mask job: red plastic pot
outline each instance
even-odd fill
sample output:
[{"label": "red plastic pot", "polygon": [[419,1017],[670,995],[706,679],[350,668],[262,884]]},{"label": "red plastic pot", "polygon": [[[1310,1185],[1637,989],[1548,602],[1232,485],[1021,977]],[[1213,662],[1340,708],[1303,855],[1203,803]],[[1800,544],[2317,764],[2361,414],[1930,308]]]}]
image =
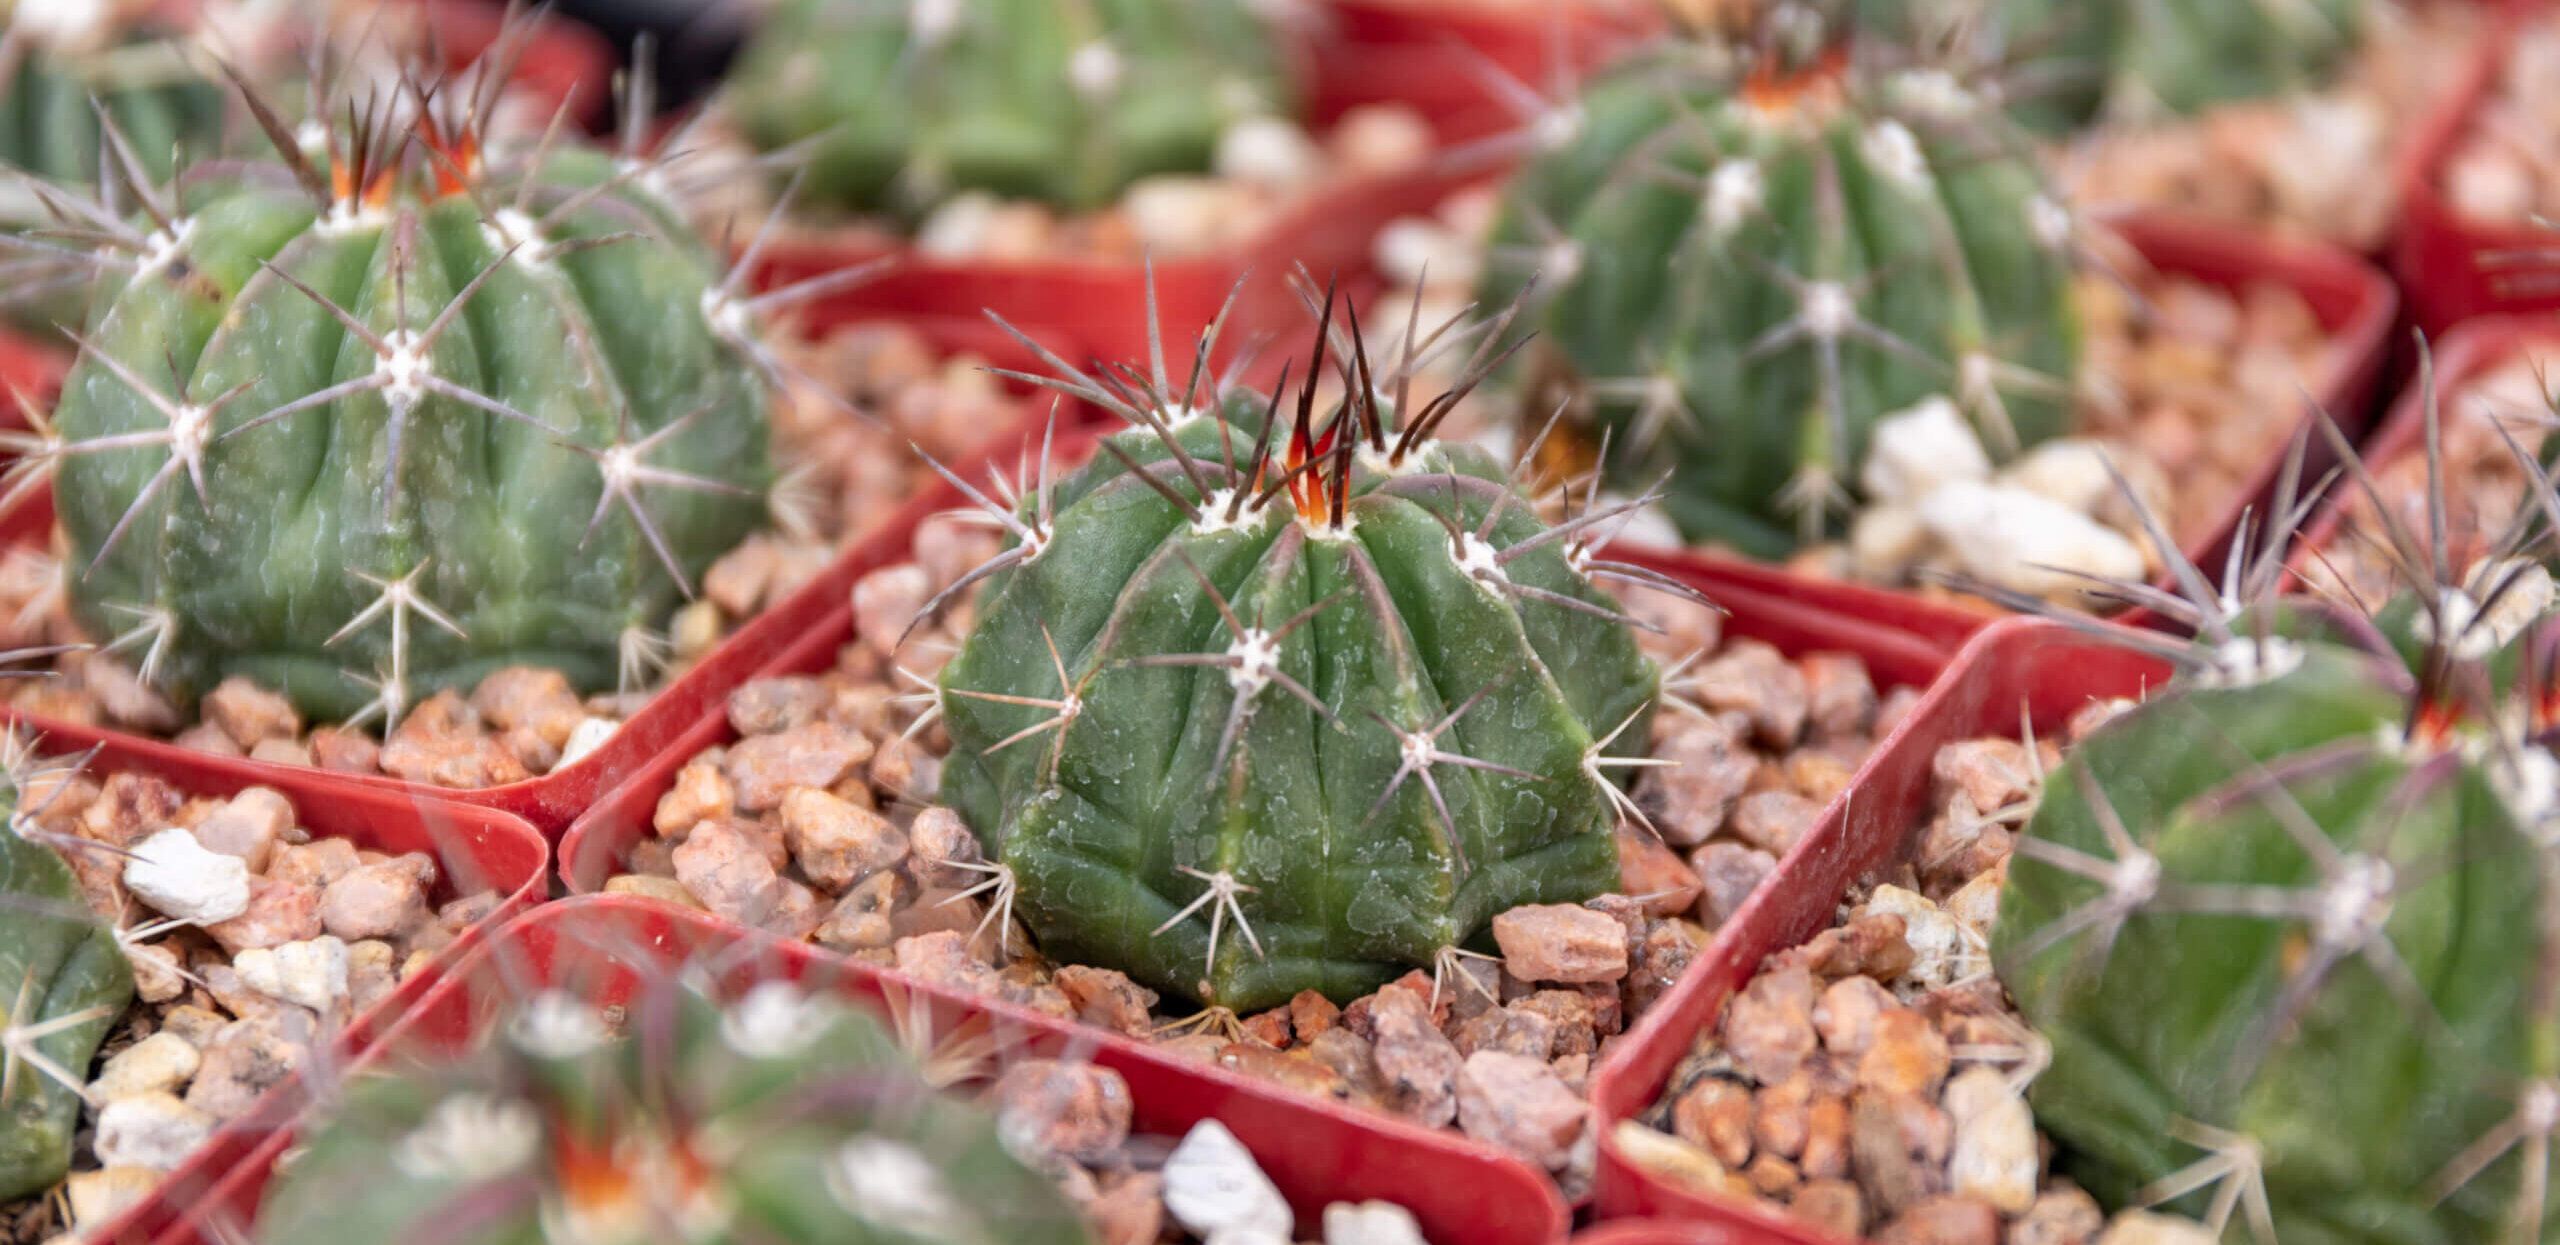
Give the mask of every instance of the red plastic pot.
[{"label": "red plastic pot", "polygon": [[1662,15],[1652,3],[1619,4],[1612,12],[1571,0],[1549,0],[1498,13],[1481,4],[1440,0],[1321,0],[1317,20],[1324,24],[1313,115],[1320,124],[1330,124],[1351,108],[1374,103],[1406,103],[1421,109],[1445,143],[1481,139],[1523,125],[1522,102],[1505,97],[1514,83],[1558,102],[1570,99],[1577,80],[1664,28]]},{"label": "red plastic pot", "polygon": [[[359,1052],[433,988],[446,970],[482,945],[504,922],[547,897],[550,874],[549,846],[529,823],[506,812],[387,792],[348,789],[319,771],[285,769],[277,773],[244,774],[198,753],[113,739],[76,741],[99,747],[86,769],[95,775],[134,771],[159,776],[191,795],[229,796],[250,785],[270,786],[292,802],[298,824],[322,836],[346,838],[360,848],[395,854],[424,850],[438,859],[440,876],[432,901],[439,903],[486,887],[502,896],[501,906],[334,1037],[331,1049],[343,1055]],[[183,1207],[181,1193],[207,1185],[264,1143],[277,1120],[288,1119],[308,1095],[299,1074],[271,1088],[254,1107],[216,1132],[164,1181],[160,1193],[82,1237],[93,1245],[138,1245],[172,1221]],[[40,740],[48,752],[71,751],[58,736]]]},{"label": "red plastic pot", "polygon": [[2406,294],[2412,321],[2431,336],[2473,316],[2560,309],[2560,234],[2525,222],[2476,220],[2462,215],[2446,197],[2441,182],[2449,161],[2484,104],[2499,90],[2508,55],[2526,24],[2550,16],[2545,0],[2503,0],[2502,10],[2482,39],[2475,56],[2417,128],[2394,174],[2400,181],[2404,217],[2392,248],[2392,264]]},{"label": "red plastic pot", "polygon": [[[352,1071],[413,1055],[431,1056],[464,1046],[487,1029],[502,1004],[536,989],[561,988],[605,1004],[628,998],[640,972],[710,962],[727,988],[778,975],[839,993],[886,1014],[892,993],[931,1009],[941,1031],[967,1017],[986,1016],[1001,1045],[1042,1058],[1070,1052],[1123,1075],[1132,1091],[1137,1133],[1178,1136],[1203,1119],[1217,1118],[1249,1148],[1307,1224],[1330,1202],[1386,1199],[1413,1211],[1429,1239],[1449,1245],[1542,1245],[1563,1239],[1569,1213],[1547,1180],[1524,1163],[1470,1142],[1312,1100],[1213,1067],[1165,1055],[1122,1035],[1104,1033],[995,1001],[950,992],[891,970],[850,963],[806,947],[722,926],[698,914],[606,895],[552,903],[515,922],[427,994]],[[276,1156],[292,1143],[291,1131],[278,1131],[222,1178],[187,1201],[157,1245],[197,1245],[252,1221]]]},{"label": "red plastic pot", "polygon": [[[1813,580],[1730,559],[1667,551],[1612,549],[1610,555],[1665,572],[1703,593],[1725,610],[1724,635],[1762,640],[1790,654],[1830,650],[1858,655],[1879,687],[1929,685],[1981,623],[1980,617],[1872,587]],[[677,742],[660,750],[621,785],[603,794],[573,822],[559,843],[561,877],[572,894],[597,893],[635,845],[651,834],[655,806],[681,769],[701,750],[737,738],[723,704],[710,704]],[[784,656],[759,672],[759,677],[821,672],[833,666],[838,650],[856,637],[850,602],[802,633]],[[1093,451],[1091,435],[1061,442],[1059,463],[1079,462]],[[895,563],[905,555],[882,552],[880,566]]]},{"label": "red plastic pot", "polygon": [[[596,799],[665,751],[682,747],[705,713],[718,715],[729,691],[784,657],[833,614],[847,609],[850,588],[864,573],[905,558],[915,529],[925,518],[958,505],[962,499],[947,483],[935,478],[883,523],[861,537],[812,581],[740,626],[699,662],[664,688],[596,750],[572,764],[524,781],[481,789],[435,788],[382,775],[318,770],[280,762],[210,756],[106,728],[76,724],[0,705],[0,721],[22,723],[75,747],[111,739],[144,755],[178,755],[245,783],[279,784],[288,774],[345,788],[448,800],[515,814],[554,838]],[[1024,445],[1035,445],[1045,430],[1050,408],[1043,403],[987,443],[975,457],[953,465],[968,478],[982,478],[991,464],[1011,465]],[[50,489],[37,489],[0,512],[0,543],[49,543],[54,524]],[[1060,403],[1056,411],[1061,435],[1073,431],[1096,413],[1081,403]],[[992,356],[1008,366],[1031,364],[1018,348]]]},{"label": "red plastic pot", "polygon": [[[604,38],[589,27],[547,12],[534,13],[512,76],[513,83],[549,111],[567,103],[572,119],[591,128],[609,123],[614,105],[612,85],[620,59]],[[511,10],[502,0],[401,0],[426,11],[428,24],[448,62],[466,65],[493,46],[503,32]]]},{"label": "red plastic pot", "polygon": [[[2322,243],[2254,232],[2172,215],[2140,213],[2107,224],[2162,274],[2189,278],[2239,292],[2252,282],[2274,280],[2301,295],[2328,336],[2322,364],[2303,386],[2353,442],[2370,427],[2398,307],[2397,291],[2382,273],[2343,250]],[[2185,550],[2187,558],[2218,577],[2243,513],[2267,514],[2278,486],[2291,434],[2272,446],[2238,498],[2218,518],[2207,538]],[[2309,443],[2302,480],[2315,481],[2338,462],[2328,442],[2315,432]],[[2165,625],[2145,610],[2123,616],[2132,625]],[[2174,587],[2165,575],[2160,586]]]},{"label": "red plastic pot", "polygon": [[2168,679],[2168,666],[2126,645],[2105,643],[2059,623],[2023,618],[2003,621],[1977,635],[1899,727],[1854,776],[1846,799],[1835,801],[1673,988],[1592,1074],[1591,1095],[1601,1146],[1594,1205],[1603,1218],[1658,1216],[1727,1226],[1751,1234],[1738,1238],[1796,1245],[1837,1245],[1773,1206],[1733,1199],[1704,1197],[1659,1180],[1629,1163],[1612,1141],[1610,1129],[1650,1108],[1698,1034],[1717,1024],[1723,1005],[1769,955],[1796,946],[1833,924],[1846,889],[1856,879],[1877,876],[1909,856],[1931,816],[1932,760],[1943,745],[1993,735],[2015,737],[2023,708],[2040,736],[2059,732],[2070,714],[2093,698],[2135,697]]}]

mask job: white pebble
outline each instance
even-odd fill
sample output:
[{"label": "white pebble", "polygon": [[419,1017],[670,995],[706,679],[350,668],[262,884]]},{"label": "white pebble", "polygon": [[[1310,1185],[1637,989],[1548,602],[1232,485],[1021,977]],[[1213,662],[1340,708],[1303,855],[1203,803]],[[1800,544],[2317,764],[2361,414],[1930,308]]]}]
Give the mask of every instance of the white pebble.
[{"label": "white pebble", "polygon": [[[2063,438],[2038,445],[1999,473],[1998,481],[2052,500],[2083,514],[2095,514],[2103,503],[2119,493],[2107,468],[2108,446],[2089,438]],[[2119,461],[2124,457],[2120,450],[2114,455]]]},{"label": "white pebble", "polygon": [[1319,147],[1302,129],[1288,120],[1270,117],[1250,117],[1230,126],[1219,138],[1212,165],[1218,175],[1278,188],[1294,188],[1313,182],[1321,176],[1325,160]]},{"label": "white pebble", "polygon": [[1980,946],[1960,923],[1921,894],[1888,884],[1879,886],[1866,903],[1861,915],[1899,915],[1905,921],[1905,940],[1916,957],[1913,964],[1896,982],[1924,990],[1941,989],[1979,966]]},{"label": "white pebble", "polygon": [[2024,1214],[2036,1198],[2040,1162],[2032,1113],[2022,1096],[2013,1090],[2002,1071],[1977,1065],[1957,1075],[1944,1090],[1943,1104],[1954,1124],[1954,1138],[1948,1166],[1949,1188],[1956,1196],[1973,1198],[2011,1216]]},{"label": "white pebble", "polygon": [[1959,482],[1932,492],[1920,503],[1921,516],[1941,544],[1955,553],[1965,572],[2015,590],[2038,595],[2072,593],[2089,586],[2089,580],[2062,571],[2120,581],[2139,581],[2146,568],[2141,551],[2123,535],[2060,503],[2016,487]]},{"label": "white pebble", "polygon": [[1410,287],[1428,280],[1436,285],[1474,285],[1481,267],[1477,250],[1448,227],[1426,218],[1404,216],[1389,223],[1381,231],[1373,247],[1373,258],[1381,274],[1393,283]]},{"label": "white pebble", "polygon": [[126,888],[162,915],[199,925],[208,925],[235,918],[247,910],[250,898],[249,871],[245,860],[205,849],[190,831],[179,827],[161,830],[135,846],[122,875]]},{"label": "white pebble", "polygon": [[1163,1169],[1165,1206],[1177,1221],[1197,1235],[1224,1241],[1290,1241],[1295,1219],[1289,1205],[1242,1144],[1218,1121],[1208,1118],[1194,1127],[1168,1158]]},{"label": "white pebble", "polygon": [[2097,1239],[2094,1245],[2215,1245],[2219,1235],[2192,1220],[2141,1210],[2126,1210],[2112,1219]]},{"label": "white pebble", "polygon": [[1231,186],[1209,177],[1159,176],[1141,180],[1130,187],[1121,201],[1131,229],[1142,245],[1154,251],[1160,260],[1172,255],[1195,255],[1213,248],[1226,233],[1227,219],[1237,214],[1239,204]]},{"label": "white pebble", "polygon": [[133,1096],[109,1103],[98,1113],[93,1150],[106,1166],[131,1166],[166,1172],[178,1166],[218,1125],[214,1117],[165,1092]]},{"label": "white pebble", "polygon": [[243,984],[260,993],[325,1014],[338,1001],[349,996],[349,947],[336,936],[324,935],[315,939],[285,943],[272,949],[254,948],[243,950],[234,956],[233,967]]},{"label": "white pebble", "polygon": [[1985,480],[1991,473],[1991,464],[1970,424],[1950,399],[1935,395],[1907,409],[1883,416],[1873,431],[1869,453],[1859,477],[1869,499],[1886,503],[1913,504],[1953,482]]},{"label": "white pebble", "polygon": [[108,1059],[88,1089],[91,1098],[104,1103],[151,1093],[174,1093],[194,1076],[202,1061],[198,1049],[176,1033],[164,1031],[152,1034]]},{"label": "white pebble", "polygon": [[993,194],[982,191],[970,191],[951,198],[927,216],[917,231],[914,244],[919,253],[930,257],[948,259],[969,259],[985,251],[1002,205]]},{"label": "white pebble", "polygon": [[1428,1245],[1413,1215],[1403,1207],[1389,1202],[1374,1200],[1356,1204],[1339,1202],[1328,1205],[1323,1211],[1324,1245]]},{"label": "white pebble", "polygon": [[582,719],[573,729],[563,747],[560,759],[553,769],[553,773],[566,768],[599,749],[615,734],[621,723],[614,719],[590,716]]}]

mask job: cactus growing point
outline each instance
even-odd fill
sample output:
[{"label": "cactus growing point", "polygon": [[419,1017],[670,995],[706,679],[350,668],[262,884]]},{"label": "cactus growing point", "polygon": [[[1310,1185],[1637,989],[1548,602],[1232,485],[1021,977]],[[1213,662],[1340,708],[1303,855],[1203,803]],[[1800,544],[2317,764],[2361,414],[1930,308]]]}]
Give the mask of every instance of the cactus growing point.
[{"label": "cactus growing point", "polygon": [[[1433,443],[1432,430],[1499,357],[1488,336],[1457,389],[1418,406],[1408,401],[1413,358],[1374,374],[1354,324],[1344,339],[1320,331],[1291,422],[1280,385],[1267,400],[1202,381],[1171,385],[1156,350],[1152,377],[1128,370],[1034,378],[1120,413],[1133,427],[1102,440],[1100,457],[1063,479],[1051,479],[1047,453],[1012,505],[979,500],[1014,536],[1006,550],[953,589],[983,582],[972,628],[931,697],[952,740],[942,791],[989,846],[1001,891],[1053,957],[1118,968],[1162,990],[1232,1009],[1267,1006],[1309,989],[1347,999],[1480,934],[1494,914],[1521,903],[1576,901],[1608,889],[1617,877],[1614,825],[1630,804],[1610,770],[1641,764],[1660,676],[1600,579],[1687,592],[1649,572],[1595,559],[1598,537],[1633,504],[1544,524],[1500,463],[1473,446]],[[1330,345],[1349,394],[1319,421],[1313,387]]]}]

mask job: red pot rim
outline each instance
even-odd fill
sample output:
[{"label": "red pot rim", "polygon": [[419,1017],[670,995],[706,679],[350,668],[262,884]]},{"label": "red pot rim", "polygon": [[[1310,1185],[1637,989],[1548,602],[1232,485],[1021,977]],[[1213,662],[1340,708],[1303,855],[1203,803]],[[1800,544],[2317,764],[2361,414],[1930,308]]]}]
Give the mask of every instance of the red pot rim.
[{"label": "red pot rim", "polygon": [[[723,925],[697,913],[622,896],[588,896],[547,904],[515,920],[444,977],[353,1066],[395,1057],[412,1042],[448,1046],[477,1030],[473,993],[533,983],[566,985],[573,969],[610,968],[609,959],[645,956],[665,965],[711,949],[738,980],[774,971],[876,1001],[889,989],[923,1001],[944,1019],[981,1016],[1043,1056],[1070,1052],[1121,1073],[1131,1086],[1140,1131],[1176,1134],[1201,1119],[1217,1118],[1251,1149],[1306,1222],[1313,1222],[1327,1202],[1388,1198],[1413,1209],[1436,1240],[1537,1245],[1563,1240],[1570,1214],[1543,1175],[1501,1152],[1404,1123],[1312,1100],[1210,1065],[1163,1054],[1131,1039],[819,952],[814,948]],[[250,1214],[275,1160],[294,1138],[282,1127],[217,1183],[156,1245],[204,1243],[226,1213]],[[563,961],[584,954],[587,964]]]},{"label": "red pot rim", "polygon": [[1770,954],[1799,944],[1834,923],[1838,903],[1851,881],[1875,873],[1907,851],[1929,820],[1933,755],[1946,743],[2019,731],[2021,707],[2030,711],[2039,737],[2058,732],[2069,713],[2093,697],[2133,696],[2167,679],[2167,667],[2129,644],[2109,642],[2062,623],[2015,617],[1980,632],[1850,782],[1854,799],[1835,800],[1676,985],[1593,1071],[1590,1095],[1601,1150],[1594,1202],[1602,1218],[1661,1216],[1729,1226],[1747,1239],[1794,1245],[1839,1245],[1836,1241],[1764,1203],[1698,1195],[1656,1179],[1627,1160],[1610,1130],[1650,1108],[1697,1034],[1714,1024],[1722,1006]]},{"label": "red pot rim", "polygon": [[[546,898],[551,875],[549,846],[531,824],[507,812],[377,791],[352,791],[316,778],[317,772],[246,775],[185,750],[140,747],[129,739],[81,741],[98,749],[87,770],[97,774],[132,771],[157,775],[191,794],[228,796],[254,784],[272,787],[293,803],[297,824],[374,849],[431,851],[439,860],[439,891],[453,890],[456,876],[482,881],[502,897],[499,906],[332,1038],[329,1048],[346,1055],[362,1051],[431,989],[446,971],[489,939],[500,925]],[[201,1187],[263,1144],[276,1123],[298,1109],[307,1092],[298,1073],[269,1088],[247,1112],[227,1122],[162,1181],[154,1195],[82,1236],[85,1241],[121,1245],[142,1241],[168,1224],[178,1211],[171,1203],[180,1190]]]},{"label": "red pot rim", "polygon": [[[2402,223],[2391,248],[2393,268],[2406,292],[2412,319],[2419,328],[2434,335],[2471,316],[2560,308],[2560,233],[2513,223],[2475,220],[2460,213],[2446,197],[2441,182],[2448,161],[2469,131],[2476,113],[2500,84],[2509,54],[2525,25],[2545,11],[2543,0],[2491,0],[2499,9],[2469,63],[2420,122],[2393,171],[2402,195]],[[2484,267],[2483,253],[2523,248],[2544,251],[2548,257],[2538,265],[2518,265],[2503,276]],[[2512,289],[2511,282],[2520,277],[2539,279],[2540,291]]]}]

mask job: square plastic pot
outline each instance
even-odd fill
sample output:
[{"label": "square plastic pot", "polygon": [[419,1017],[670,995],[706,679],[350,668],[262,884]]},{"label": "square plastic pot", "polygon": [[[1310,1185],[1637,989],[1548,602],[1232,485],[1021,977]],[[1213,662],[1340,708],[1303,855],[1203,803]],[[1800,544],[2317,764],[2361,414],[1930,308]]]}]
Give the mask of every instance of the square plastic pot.
[{"label": "square plastic pot", "polygon": [[[99,749],[86,768],[94,776],[128,771],[156,775],[190,795],[224,797],[256,784],[273,788],[291,801],[298,824],[321,836],[345,838],[362,849],[397,854],[423,850],[438,859],[439,881],[430,901],[436,904],[486,887],[502,897],[498,908],[333,1037],[330,1049],[341,1057],[361,1051],[428,993],[447,970],[478,948],[500,925],[548,897],[551,872],[548,844],[531,824],[507,812],[357,787],[318,769],[252,773],[203,754],[109,738],[91,741]],[[90,1245],[140,1245],[173,1221],[188,1201],[262,1145],[279,1122],[291,1118],[309,1094],[299,1073],[271,1088],[249,1111],[222,1126],[161,1183],[159,1192],[81,1238]],[[48,751],[70,751],[57,736],[40,740]]]},{"label": "square plastic pot", "polygon": [[[827,568],[790,595],[746,621],[621,725],[604,744],[574,763],[523,781],[480,789],[443,788],[375,774],[330,772],[334,782],[417,798],[436,798],[503,811],[524,818],[554,840],[603,793],[642,769],[661,753],[677,748],[706,712],[718,715],[729,691],[774,664],[835,613],[848,610],[851,584],[874,569],[904,559],[918,523],[961,502],[960,494],[937,477],[881,524],[856,538]],[[75,724],[0,705],[0,721],[18,722],[74,747],[111,739],[142,754],[177,754],[213,764],[250,782],[278,783],[286,775],[325,772],[286,763],[210,756],[104,727]],[[983,478],[992,464],[1011,464],[1025,445],[1037,445],[1051,415],[1046,403],[1030,409],[971,458],[952,465],[967,478]],[[55,530],[51,491],[38,488],[0,512],[0,545],[47,544]],[[1096,417],[1091,407],[1069,401],[1056,406],[1061,435]],[[1007,367],[1031,363],[1018,346],[992,357]]]},{"label": "square plastic pot", "polygon": [[2510,52],[2529,22],[2550,17],[2547,0],[2498,0],[2499,12],[2469,63],[2420,122],[2393,173],[2399,180],[2404,216],[2391,248],[2391,264],[2407,298],[2412,323],[2433,336],[2470,317],[2560,309],[2560,233],[2521,221],[2483,221],[2461,214],[2445,193],[2441,179],[2479,112],[2500,88]]},{"label": "square plastic pot", "polygon": [[2094,698],[2134,697],[2168,679],[2168,667],[2126,645],[2110,644],[2045,619],[2009,619],[1981,632],[1851,781],[1846,798],[1834,801],[1677,984],[1592,1074],[1593,1125],[1601,1131],[1594,1207],[1603,1219],[1653,1217],[1715,1225],[1742,1234],[1727,1239],[1802,1245],[1841,1245],[1773,1206],[1738,1199],[1706,1197],[1663,1181],[1630,1163],[1613,1143],[1611,1129],[1651,1107],[1698,1035],[1718,1025],[1724,1003],[1772,954],[1797,946],[1832,925],[1850,883],[1879,875],[1910,856],[1932,813],[1932,761],[1941,746],[1988,736],[2016,736],[2022,708],[2040,736],[2059,733],[2070,714]]},{"label": "square plastic pot", "polygon": [[[893,1006],[929,1007],[942,1033],[967,1018],[985,1016],[999,1045],[1041,1058],[1071,1054],[1122,1074],[1130,1087],[1137,1133],[1178,1136],[1203,1119],[1218,1119],[1242,1141],[1298,1212],[1301,1224],[1313,1225],[1329,1202],[1386,1199],[1407,1207],[1435,1245],[1541,1245],[1563,1241],[1569,1213],[1543,1175],[1507,1155],[1410,1125],[1311,1100],[1250,1079],[1154,1051],[1139,1042],[976,996],[960,995],[887,969],[860,965],[681,910],[618,896],[594,896],[549,904],[514,922],[426,994],[350,1072],[463,1048],[486,1031],[507,1001],[540,988],[559,988],[606,1006],[629,997],[639,972],[714,963],[724,987],[780,976],[837,993],[885,1016]],[[277,1158],[294,1140],[289,1128],[274,1133],[215,1184],[182,1206],[154,1245],[207,1245],[252,1222]]]}]

